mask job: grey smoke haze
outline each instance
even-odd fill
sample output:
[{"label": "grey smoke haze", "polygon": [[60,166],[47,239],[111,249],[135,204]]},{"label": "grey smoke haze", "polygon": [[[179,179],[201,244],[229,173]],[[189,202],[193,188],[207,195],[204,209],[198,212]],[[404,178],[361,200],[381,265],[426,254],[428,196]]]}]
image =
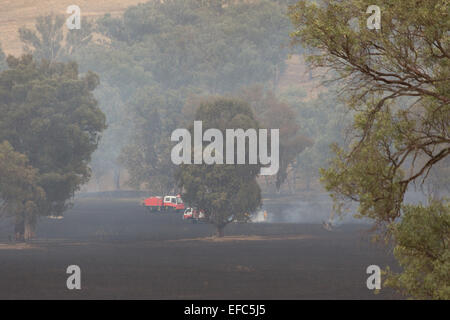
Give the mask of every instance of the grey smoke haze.
[{"label": "grey smoke haze", "polygon": [[[332,202],[326,194],[320,196],[310,200],[300,199],[296,201],[290,200],[290,203],[285,205],[266,204],[262,208],[268,212],[268,217],[267,222],[276,223],[306,223],[319,224],[324,221],[328,221],[332,212]],[[371,223],[367,220],[354,218],[353,216],[356,211],[356,206],[353,206],[350,211],[342,215],[343,216],[334,215],[334,225],[338,225],[348,223]]]}]

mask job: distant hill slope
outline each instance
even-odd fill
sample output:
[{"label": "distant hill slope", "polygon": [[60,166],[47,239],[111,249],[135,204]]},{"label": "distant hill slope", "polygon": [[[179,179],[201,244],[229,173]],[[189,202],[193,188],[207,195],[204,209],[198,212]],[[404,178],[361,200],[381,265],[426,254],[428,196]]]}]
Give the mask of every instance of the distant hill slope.
[{"label": "distant hill slope", "polygon": [[[90,17],[103,16],[106,12],[114,16],[118,16],[124,12],[127,7],[141,3],[147,2],[149,0],[46,0],[0,0],[0,43],[6,54],[19,55],[22,51],[22,45],[19,39],[18,30],[21,26],[33,27],[36,17],[51,13],[63,14],[67,15],[66,10],[69,5],[77,4],[81,9],[82,15]],[[279,90],[291,89],[299,87],[306,91],[308,98],[316,97],[318,81],[311,81],[304,61],[298,56],[294,56],[286,62],[288,62],[288,68],[280,80],[279,85]]]},{"label": "distant hill slope", "polygon": [[74,4],[78,5],[82,11],[82,15],[89,16],[100,16],[106,13],[110,13],[116,16],[122,14],[127,7],[140,3],[147,2],[147,0],[54,0],[0,0],[0,41],[4,51],[8,54],[19,54],[22,50],[22,46],[19,39],[18,32],[18,28],[22,26],[33,27],[36,16],[44,15],[49,13],[66,14],[67,7]]}]

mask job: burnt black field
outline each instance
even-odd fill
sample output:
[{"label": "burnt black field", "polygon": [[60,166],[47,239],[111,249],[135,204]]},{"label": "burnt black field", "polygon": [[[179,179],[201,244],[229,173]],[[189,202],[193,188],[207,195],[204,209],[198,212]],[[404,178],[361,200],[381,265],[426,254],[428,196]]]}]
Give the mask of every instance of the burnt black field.
[{"label": "burnt black field", "polygon": [[[0,227],[0,299],[280,299],[390,299],[401,298],[385,287],[377,295],[366,288],[366,267],[372,264],[396,267],[395,260],[386,248],[370,243],[369,225],[359,224],[343,224],[331,232],[324,230],[319,223],[265,223],[231,224],[225,230],[226,236],[225,240],[213,240],[214,228],[207,224],[193,224],[182,220],[181,214],[150,214],[139,206],[139,200],[82,199],[76,201],[75,206],[60,220],[44,218],[39,221],[35,239],[26,245],[9,242],[8,236],[12,234],[12,225],[5,224]],[[66,285],[66,267],[74,264],[80,266],[82,274],[81,290],[67,290]]]}]

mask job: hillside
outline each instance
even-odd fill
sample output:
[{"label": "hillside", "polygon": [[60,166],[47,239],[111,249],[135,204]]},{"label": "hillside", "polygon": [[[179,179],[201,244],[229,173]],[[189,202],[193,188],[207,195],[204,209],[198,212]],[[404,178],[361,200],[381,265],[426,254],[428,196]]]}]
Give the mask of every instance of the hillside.
[{"label": "hillside", "polygon": [[[22,51],[22,45],[19,39],[18,29],[22,26],[33,28],[36,17],[50,13],[66,14],[66,8],[70,5],[74,4],[74,0],[1,0],[0,23],[0,43],[6,54],[19,55]],[[282,91],[289,88],[301,87],[308,94],[308,98],[312,98],[316,96],[318,89],[318,81],[310,81],[307,68],[302,58],[298,56],[292,56],[288,63],[288,68],[280,80],[278,88]],[[82,10],[82,15],[90,17],[103,16],[106,12],[114,16],[118,16],[124,12],[127,7],[148,1],[146,0],[77,0],[76,3]]]},{"label": "hillside", "polygon": [[4,50],[8,54],[20,54],[22,47],[18,35],[18,28],[22,26],[32,27],[37,16],[44,15],[49,13],[66,14],[66,10],[69,5],[77,4],[82,9],[82,15],[90,17],[100,16],[106,13],[110,13],[115,16],[119,15],[129,6],[147,1],[143,0],[79,0],[76,1],[72,0],[1,0],[0,23],[0,42]]}]

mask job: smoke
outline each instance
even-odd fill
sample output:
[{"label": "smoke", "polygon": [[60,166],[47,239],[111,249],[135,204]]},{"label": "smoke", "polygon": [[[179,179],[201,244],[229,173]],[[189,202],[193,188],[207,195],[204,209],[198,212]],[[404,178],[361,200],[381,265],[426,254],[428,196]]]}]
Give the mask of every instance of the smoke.
[{"label": "smoke", "polygon": [[259,211],[255,213],[252,217],[251,222],[258,223],[262,223],[269,222],[268,219],[268,212],[265,210],[259,210]]},{"label": "smoke", "polygon": [[48,219],[51,219],[60,220],[64,218],[63,216],[59,216],[51,215],[52,216],[47,216]]},{"label": "smoke", "polygon": [[[370,222],[366,219],[358,219],[353,216],[356,211],[356,205],[352,207],[346,212],[341,215],[334,213],[332,207],[332,201],[328,198],[318,198],[320,199],[302,200],[293,201],[288,204],[272,204],[274,203],[265,204],[263,210],[255,215],[255,219],[251,220],[255,222],[282,223],[301,223],[320,224],[324,222],[330,222],[334,226],[338,226],[343,224],[366,223]],[[265,221],[262,213],[267,210],[267,218]]]}]

